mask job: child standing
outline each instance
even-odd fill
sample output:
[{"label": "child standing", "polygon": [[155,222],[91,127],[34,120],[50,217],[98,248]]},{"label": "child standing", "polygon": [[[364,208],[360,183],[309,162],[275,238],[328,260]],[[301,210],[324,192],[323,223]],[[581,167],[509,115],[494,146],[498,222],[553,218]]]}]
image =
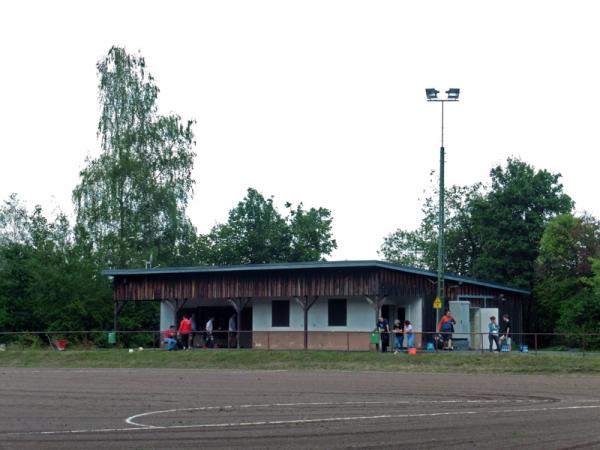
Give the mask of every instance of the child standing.
[{"label": "child standing", "polygon": [[410,321],[409,320],[405,320],[404,325],[403,332],[407,339],[407,346],[409,349],[415,347],[414,343],[414,339],[413,328]]},{"label": "child standing", "polygon": [[500,351],[499,338],[499,327],[496,321],[496,317],[491,315],[490,320],[490,324],[489,322],[488,326],[489,351],[493,352],[493,344],[495,341],[497,351]]},{"label": "child standing", "polygon": [[399,353],[397,352],[402,351],[404,334],[403,333],[403,327],[400,321],[398,319],[394,321],[393,331],[395,338],[395,346],[394,353]]}]

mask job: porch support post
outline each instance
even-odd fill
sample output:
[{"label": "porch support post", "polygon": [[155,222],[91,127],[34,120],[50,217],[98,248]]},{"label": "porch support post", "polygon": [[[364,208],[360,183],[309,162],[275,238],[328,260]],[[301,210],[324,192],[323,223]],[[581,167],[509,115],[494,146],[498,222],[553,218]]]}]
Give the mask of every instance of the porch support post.
[{"label": "porch support post", "polygon": [[386,296],[374,295],[376,296],[365,296],[366,301],[371,304],[374,309],[375,317],[375,322],[376,324],[381,314],[381,308],[383,304],[387,298]]},{"label": "porch support post", "polygon": [[299,303],[303,310],[304,322],[304,350],[307,350],[308,346],[308,312],[317,300],[319,296],[314,296],[310,300],[308,295],[303,297],[294,297],[297,303]]},{"label": "porch support post", "polygon": [[[186,297],[181,303],[180,305],[179,300],[176,300],[176,312],[179,313],[184,307],[188,301],[188,300]],[[178,317],[174,318],[177,319],[177,318]]]},{"label": "porch support post", "polygon": [[236,298],[228,298],[227,300],[231,305],[234,309],[236,313],[236,348],[239,349],[240,347],[240,329],[241,315],[241,311],[245,308],[252,298],[251,297],[243,298],[240,297]]},{"label": "porch support post", "polygon": [[118,318],[120,310],[120,303],[119,301],[115,301],[114,304],[114,312],[113,331],[116,333],[118,330]]}]

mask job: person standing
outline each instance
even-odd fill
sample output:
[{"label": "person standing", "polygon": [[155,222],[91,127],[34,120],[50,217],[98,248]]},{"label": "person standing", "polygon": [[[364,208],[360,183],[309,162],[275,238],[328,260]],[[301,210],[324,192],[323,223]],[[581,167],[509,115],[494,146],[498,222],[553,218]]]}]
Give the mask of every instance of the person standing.
[{"label": "person standing", "polygon": [[213,348],[214,346],[213,332],[214,326],[214,317],[210,317],[206,324],[205,328],[206,332],[206,346],[209,348]]},{"label": "person standing", "polygon": [[192,329],[192,323],[188,316],[184,315],[179,325],[178,333],[179,333],[181,345],[183,349],[188,350],[190,345],[190,340]]},{"label": "person standing", "polygon": [[394,325],[392,331],[394,335],[395,339],[395,347],[394,352],[395,354],[401,351],[402,351],[403,345],[404,334],[403,333],[403,326],[399,319],[395,320]]},{"label": "person standing", "polygon": [[454,325],[457,323],[448,309],[445,314],[440,320],[437,326],[437,331],[441,334],[443,341],[445,344],[444,350],[453,350],[452,339],[452,334],[454,331]]},{"label": "person standing", "polygon": [[376,325],[377,329],[380,334],[381,347],[381,351],[386,354],[389,343],[389,336],[390,330],[388,320],[384,318],[380,315]]},{"label": "person standing", "polygon": [[500,348],[505,344],[507,345],[508,351],[511,351],[511,326],[509,318],[509,315],[505,313],[502,318],[502,321],[500,325],[500,336],[499,340],[501,345]]},{"label": "person standing", "polygon": [[414,332],[413,327],[410,321],[405,319],[403,332],[406,337],[407,341],[407,347],[408,349],[415,348],[414,339]]},{"label": "person standing", "polygon": [[493,343],[495,343],[497,351],[500,351],[499,338],[499,327],[496,321],[496,317],[491,315],[490,320],[490,324],[489,322],[488,326],[489,351],[493,353]]},{"label": "person standing", "polygon": [[194,344],[194,341],[197,335],[198,328],[197,327],[196,315],[197,314],[193,313],[190,318],[191,324],[190,346],[192,348],[198,346]]},{"label": "person standing", "polygon": [[231,348],[235,348],[237,345],[237,340],[236,338],[237,332],[236,315],[235,313],[230,316],[228,326],[228,347]]}]

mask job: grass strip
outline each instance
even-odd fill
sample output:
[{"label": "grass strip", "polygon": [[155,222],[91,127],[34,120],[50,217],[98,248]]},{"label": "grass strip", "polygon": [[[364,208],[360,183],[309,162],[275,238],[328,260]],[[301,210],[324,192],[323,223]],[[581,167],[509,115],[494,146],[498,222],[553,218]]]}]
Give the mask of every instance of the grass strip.
[{"label": "grass strip", "polygon": [[181,369],[249,369],[330,370],[368,371],[471,373],[579,374],[600,374],[600,357],[580,354],[522,354],[514,352],[509,354],[469,353],[423,353],[413,356],[405,354],[384,354],[372,352],[234,350],[199,350],[170,352],[158,350],[129,351],[121,349],[104,350],[69,350],[62,352],[46,350],[9,350],[0,352],[0,367],[25,368],[158,368]]}]

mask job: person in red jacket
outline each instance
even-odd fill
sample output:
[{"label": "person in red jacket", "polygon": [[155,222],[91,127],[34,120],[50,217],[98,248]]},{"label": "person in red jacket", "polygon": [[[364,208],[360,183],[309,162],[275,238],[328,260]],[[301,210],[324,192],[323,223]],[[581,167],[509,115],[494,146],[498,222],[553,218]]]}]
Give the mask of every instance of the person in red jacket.
[{"label": "person in red jacket", "polygon": [[180,340],[182,348],[187,350],[190,346],[190,339],[192,331],[192,323],[188,316],[184,315],[179,325],[178,332],[180,336]]}]

